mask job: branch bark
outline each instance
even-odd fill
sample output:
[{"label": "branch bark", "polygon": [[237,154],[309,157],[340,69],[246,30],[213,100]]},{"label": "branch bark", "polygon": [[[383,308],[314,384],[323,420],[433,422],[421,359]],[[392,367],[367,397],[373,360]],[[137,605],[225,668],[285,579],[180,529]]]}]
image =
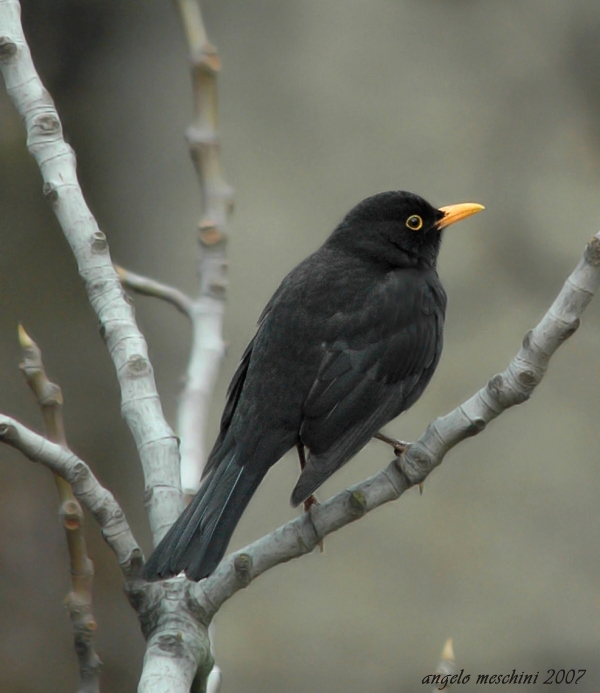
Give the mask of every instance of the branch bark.
[{"label": "branch bark", "polygon": [[128,288],[142,295],[158,298],[167,302],[175,307],[186,316],[191,319],[192,315],[193,300],[179,289],[115,265],[115,269],[123,285]]}]

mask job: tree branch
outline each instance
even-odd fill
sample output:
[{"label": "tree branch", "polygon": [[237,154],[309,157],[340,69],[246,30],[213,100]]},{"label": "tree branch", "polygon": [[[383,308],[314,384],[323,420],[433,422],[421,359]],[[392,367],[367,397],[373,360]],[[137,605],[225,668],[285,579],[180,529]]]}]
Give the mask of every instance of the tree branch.
[{"label": "tree branch", "polygon": [[422,482],[433,469],[440,464],[448,451],[464,439],[480,433],[488,423],[509,408],[527,400],[546,372],[549,360],[558,347],[577,330],[581,315],[600,285],[600,232],[590,240],[578,265],[568,278],[556,299],[538,325],[526,335],[521,348],[503,372],[495,376],[473,396],[448,414],[433,421],[423,435],[385,469],[365,481],[345,490],[255,542],[227,557],[211,576],[197,584],[196,594],[206,613],[207,618],[212,618],[226,600],[262,573],[277,565],[312,551],[324,537],[386,502],[397,499],[408,489]]},{"label": "tree branch", "polygon": [[99,318],[101,332],[115,366],[122,397],[121,407],[123,416],[133,434],[144,471],[146,486],[146,502],[155,543],[159,540],[183,509],[179,472],[179,457],[177,440],[164,418],[145,341],[136,324],[132,307],[128,301],[111,261],[106,237],[99,228],[84,199],[77,179],[74,153],[64,140],[60,121],[51,97],[44,87],[34,67],[20,21],[20,7],[17,0],[0,0],[0,68],[3,74],[8,95],[25,122],[28,148],[38,164],[44,180],[43,190],[53,209],[76,258],[91,303]]},{"label": "tree branch", "polygon": [[100,484],[86,463],[69,450],[44,438],[10,417],[0,413],[0,440],[18,450],[31,460],[42,464],[63,478],[70,484],[77,499],[90,510],[100,526],[104,538],[115,554],[126,580],[137,579],[141,573],[143,558],[142,551],[135,540],[122,510],[112,494]]},{"label": "tree branch", "polygon": [[[60,502],[59,514],[65,531],[70,561],[72,588],[65,601],[73,629],[75,649],[78,661],[80,678],[78,689],[79,693],[99,693],[99,676],[102,663],[95,650],[94,639],[96,624],[92,609],[92,590],[94,574],[94,565],[87,553],[84,529],[84,515],[69,483],[59,475],[54,475]],[[41,351],[38,346],[29,336],[19,324],[19,342],[24,354],[20,368],[36,398],[42,414],[47,437],[51,441],[68,449],[62,412],[63,397],[60,387],[49,380],[43,364]]]},{"label": "tree branch", "polygon": [[115,264],[115,269],[123,286],[142,295],[159,298],[171,304],[187,317],[191,319],[192,313],[193,300],[182,291],[174,287],[125,269]]},{"label": "tree branch", "polygon": [[205,435],[210,399],[225,350],[222,331],[227,283],[227,262],[225,250],[228,233],[227,222],[233,207],[233,191],[224,178],[221,161],[218,127],[217,79],[220,68],[220,60],[215,47],[208,41],[198,0],[175,0],[189,48],[194,99],[194,120],[186,132],[190,153],[198,176],[203,212],[198,226],[199,234],[198,272],[200,279],[199,297],[193,302],[191,317],[193,332],[185,387],[180,397],[177,420],[177,430],[181,440],[181,478],[184,491],[191,494],[197,490],[205,463],[206,451]]},{"label": "tree branch", "polygon": [[[453,647],[452,638],[448,638],[444,645],[440,658],[440,660],[436,668],[435,674],[442,678],[442,681],[448,682],[455,673],[456,669],[456,662]],[[441,690],[448,690],[452,685],[447,683],[445,685],[443,682],[441,686],[435,684],[430,693],[437,693]]]}]

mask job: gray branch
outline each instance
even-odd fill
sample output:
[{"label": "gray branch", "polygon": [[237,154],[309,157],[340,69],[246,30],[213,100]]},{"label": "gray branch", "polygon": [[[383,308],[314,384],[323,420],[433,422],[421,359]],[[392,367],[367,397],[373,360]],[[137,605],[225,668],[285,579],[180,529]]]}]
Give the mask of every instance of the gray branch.
[{"label": "gray branch", "polygon": [[103,536],[115,554],[126,579],[136,578],[140,573],[142,561],[142,551],[135,540],[122,510],[112,494],[99,483],[87,464],[68,449],[41,436],[10,417],[0,414],[0,440],[20,451],[32,461],[40,463],[70,483],[74,494],[80,502],[88,508],[100,526]]},{"label": "gray branch", "polygon": [[206,425],[211,396],[225,350],[225,345],[222,334],[227,284],[227,267],[226,246],[228,238],[228,220],[233,208],[233,190],[225,179],[220,152],[218,108],[218,77],[221,66],[217,49],[208,40],[198,0],[175,0],[175,5],[182,23],[189,51],[194,103],[193,120],[186,133],[190,154],[196,170],[202,201],[202,215],[198,224],[198,255],[199,295],[194,302],[191,316],[192,326],[192,340],[184,390],[180,399],[177,417],[177,430],[181,440],[181,479],[184,492],[193,494],[197,490],[206,461]]},{"label": "gray branch", "polygon": [[115,268],[123,286],[142,295],[158,298],[174,306],[182,313],[191,319],[193,300],[182,291],[174,287],[115,265]]}]

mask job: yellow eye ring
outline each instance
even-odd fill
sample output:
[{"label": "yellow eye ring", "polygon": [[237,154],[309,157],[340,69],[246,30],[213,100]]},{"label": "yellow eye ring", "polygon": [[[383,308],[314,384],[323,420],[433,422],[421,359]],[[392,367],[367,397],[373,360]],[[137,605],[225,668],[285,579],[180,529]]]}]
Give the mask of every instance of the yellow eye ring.
[{"label": "yellow eye ring", "polygon": [[423,225],[423,219],[418,215],[411,215],[406,221],[406,226],[413,231],[417,231],[421,229]]}]

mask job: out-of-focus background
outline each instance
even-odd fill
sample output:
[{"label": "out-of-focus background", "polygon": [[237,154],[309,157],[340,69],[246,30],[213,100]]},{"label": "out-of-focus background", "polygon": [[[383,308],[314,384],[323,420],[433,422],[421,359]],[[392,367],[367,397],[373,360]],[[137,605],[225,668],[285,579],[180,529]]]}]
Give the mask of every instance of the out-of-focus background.
[{"label": "out-of-focus background", "polygon": [[[408,441],[417,438],[430,420],[454,407],[506,366],[527,330],[543,315],[600,223],[600,7],[598,2],[443,0],[300,0],[204,1],[206,26],[221,55],[220,106],[224,164],[237,201],[229,247],[230,284],[225,333],[230,347],[215,394],[211,430],[215,431],[229,380],[263,306],[285,273],[320,244],[344,213],[364,196],[390,188],[416,191],[437,205],[473,200],[485,204],[486,213],[447,231],[439,268],[449,296],[445,351],[438,371],[422,400],[387,431]],[[466,673],[540,673],[537,686],[503,686],[505,691],[539,691],[547,669],[587,669],[576,690],[597,691],[600,685],[600,535],[599,394],[600,300],[586,311],[579,332],[558,352],[532,401],[504,415],[482,435],[460,446],[428,480],[422,497],[415,491],[326,539],[325,550],[272,570],[230,601],[217,618],[216,651],[228,691],[413,692],[435,668],[444,639],[453,635],[458,662]],[[88,201],[108,237],[114,260],[127,267],[195,292],[195,227],[200,211],[196,180],[182,134],[192,118],[187,53],[174,9],[164,1],[24,1],[23,20],[37,67],[54,97],[69,140],[77,152],[80,179]],[[42,192],[40,175],[26,150],[22,125],[2,91],[0,98],[0,410],[40,430],[38,410],[18,370],[17,321],[21,321],[43,349],[48,373],[63,386],[69,442],[120,500],[139,540],[151,551],[143,503],[143,479],[130,436],[120,416],[116,380],[69,250]],[[69,582],[64,536],[57,522],[55,490],[49,473],[7,448],[0,448],[0,691],[11,693],[74,691],[76,672],[69,622],[62,604]],[[91,519],[87,537],[96,568],[97,648],[104,662],[103,691],[135,690],[145,646],[122,590],[119,569]],[[191,336],[184,318],[159,301],[136,298],[137,316],[147,339],[167,417],[172,423]],[[237,530],[231,548],[238,548],[296,515],[287,502],[299,469],[292,454],[269,473]],[[375,441],[319,491],[321,499],[381,469],[390,459],[389,449]],[[456,690],[475,691],[474,679]]]}]

